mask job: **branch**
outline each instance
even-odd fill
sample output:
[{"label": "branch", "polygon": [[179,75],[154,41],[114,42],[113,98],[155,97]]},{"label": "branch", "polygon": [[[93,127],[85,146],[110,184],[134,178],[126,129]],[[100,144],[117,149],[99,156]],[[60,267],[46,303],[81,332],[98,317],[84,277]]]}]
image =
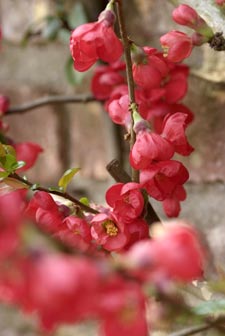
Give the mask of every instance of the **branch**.
[{"label": "branch", "polygon": [[[133,110],[138,108],[135,99],[135,87],[133,77],[132,66],[131,53],[130,42],[127,35],[126,27],[123,13],[122,4],[122,0],[114,0],[116,1],[117,9],[117,13],[120,33],[124,48],[125,59],[126,65],[126,72],[127,76],[128,88],[130,103],[131,116],[130,139],[130,148],[132,148],[136,140],[136,135],[133,128],[134,127]],[[139,180],[139,172],[131,167],[132,171],[132,180],[136,182],[140,181]]]},{"label": "branch", "polygon": [[172,333],[167,336],[190,336],[206,330],[208,330],[214,327],[214,325],[212,324],[202,324],[202,325],[186,328],[182,330],[175,332]]},{"label": "branch", "polygon": [[14,173],[12,174],[10,174],[9,177],[21,182],[26,185],[32,188],[32,190],[34,190],[43,191],[51,194],[56,195],[69,200],[84,211],[87,212],[95,214],[99,213],[98,212],[98,211],[82,203],[78,200],[69,194],[65,192],[66,193],[55,190],[50,190],[47,188],[39,186],[33,187],[36,185],[27,180],[19,176],[18,174]]},{"label": "branch", "polygon": [[53,104],[62,104],[87,103],[97,101],[92,95],[86,95],[82,94],[84,95],[68,96],[47,96],[24,104],[19,106],[13,106],[8,109],[6,113],[8,115],[20,113],[24,113],[30,110],[38,108],[46,105]]},{"label": "branch", "polygon": [[[106,167],[106,168],[110,175],[118,182],[126,183],[131,182],[131,178],[130,177],[123,169],[120,165],[119,161],[117,159],[113,159]],[[147,214],[145,218],[145,219],[149,225],[150,225],[156,222],[160,222],[160,219],[150,203],[151,202],[148,202],[147,207]]]}]

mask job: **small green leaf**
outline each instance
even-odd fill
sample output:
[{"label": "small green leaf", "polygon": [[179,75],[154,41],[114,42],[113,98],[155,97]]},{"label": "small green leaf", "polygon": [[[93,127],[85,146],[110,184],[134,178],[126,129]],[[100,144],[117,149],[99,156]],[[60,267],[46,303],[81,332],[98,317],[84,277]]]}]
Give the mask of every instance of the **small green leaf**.
[{"label": "small green leaf", "polygon": [[84,72],[79,72],[74,69],[73,62],[73,60],[70,56],[65,65],[65,72],[67,80],[72,86],[76,86],[82,83],[83,80],[86,75],[86,73]]},{"label": "small green leaf", "polygon": [[0,179],[1,181],[5,179],[7,176],[8,178],[9,173],[5,171],[0,171]]},{"label": "small green leaf", "polygon": [[59,187],[62,187],[64,191],[65,192],[68,185],[76,173],[80,171],[80,168],[72,168],[65,171],[65,172],[61,178],[60,179],[58,183]]},{"label": "small green leaf", "polygon": [[54,17],[49,17],[51,18],[48,18],[46,25],[42,32],[42,36],[44,39],[51,40],[51,41],[56,39],[58,33],[60,28],[61,28],[62,23],[61,22],[58,18]]},{"label": "small green leaf", "polygon": [[38,189],[37,188],[40,186],[37,182],[36,184],[34,184],[29,188],[34,191]]},{"label": "small green leaf", "polygon": [[16,163],[12,165],[12,169],[15,170],[16,170],[25,166],[27,164],[23,161],[17,161]]},{"label": "small green leaf", "polygon": [[87,16],[85,12],[84,7],[81,2],[77,2],[74,6],[70,12],[68,16],[68,20],[67,20],[69,25],[71,29],[75,29],[77,27],[87,22],[88,21]]},{"label": "small green leaf", "polygon": [[2,162],[3,164],[3,168],[7,171],[11,172],[15,170],[14,167],[17,163],[17,161],[15,157],[16,156],[14,156],[10,154],[6,154],[5,159],[4,157]]},{"label": "small green leaf", "polygon": [[63,190],[63,188],[61,187],[50,187],[47,189],[51,192],[56,191],[62,192]]},{"label": "small green leaf", "polygon": [[79,201],[83,204],[87,206],[89,206],[90,202],[89,204],[89,201],[87,197],[82,197],[82,199],[81,197]]},{"label": "small green leaf", "polygon": [[193,308],[194,312],[199,315],[209,315],[220,314],[220,313],[224,314],[225,312],[225,300],[209,300],[211,301],[206,301],[203,303],[202,303],[196,307]]}]

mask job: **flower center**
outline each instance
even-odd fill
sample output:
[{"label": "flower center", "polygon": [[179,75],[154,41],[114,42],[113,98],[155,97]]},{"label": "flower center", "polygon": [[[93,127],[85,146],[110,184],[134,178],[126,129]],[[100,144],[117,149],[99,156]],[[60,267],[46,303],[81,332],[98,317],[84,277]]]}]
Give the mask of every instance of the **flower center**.
[{"label": "flower center", "polygon": [[106,221],[108,222],[104,223],[104,225],[106,232],[109,236],[116,236],[118,233],[118,229],[115,224],[111,221]]}]

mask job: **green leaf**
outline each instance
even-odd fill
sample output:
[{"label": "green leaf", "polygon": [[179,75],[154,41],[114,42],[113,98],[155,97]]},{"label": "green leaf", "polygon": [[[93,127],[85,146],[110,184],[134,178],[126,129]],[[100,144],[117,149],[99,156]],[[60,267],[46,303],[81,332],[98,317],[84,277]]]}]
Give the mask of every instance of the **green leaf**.
[{"label": "green leaf", "polygon": [[69,25],[71,29],[74,29],[79,26],[87,22],[88,21],[87,16],[85,12],[83,4],[79,2],[77,2],[72,9],[69,14],[67,20]]},{"label": "green leaf", "polygon": [[1,181],[8,177],[9,173],[5,171],[0,171],[0,179]]},{"label": "green leaf", "polygon": [[89,204],[89,201],[87,197],[82,197],[82,199],[81,197],[79,201],[83,204],[87,206],[89,206],[90,202]]},{"label": "green leaf", "polygon": [[71,84],[72,86],[76,86],[80,84],[81,84],[86,74],[86,72],[79,72],[74,69],[73,62],[73,60],[70,56],[65,65],[65,71],[66,77],[70,85]]},{"label": "green leaf", "polygon": [[37,183],[35,184],[34,184],[29,188],[34,191],[38,189],[37,188],[41,185]]},{"label": "green leaf", "polygon": [[221,300],[212,300],[202,303],[196,307],[193,308],[194,312],[199,315],[206,315],[223,314],[225,313],[225,299]]},{"label": "green leaf", "polygon": [[51,192],[55,191],[60,192],[64,191],[63,190],[63,188],[61,187],[50,187],[47,189]]},{"label": "green leaf", "polygon": [[11,168],[14,170],[16,170],[25,166],[27,164],[23,161],[18,161],[14,164],[13,164]]},{"label": "green leaf", "polygon": [[15,170],[14,167],[17,163],[17,161],[15,157],[16,156],[14,156],[10,154],[6,154],[6,156],[4,157],[2,161],[3,167],[6,171],[11,172]]},{"label": "green leaf", "polygon": [[76,173],[80,171],[80,168],[72,168],[65,171],[65,172],[61,178],[60,179],[58,183],[59,187],[62,187],[64,191],[65,192],[68,185]]},{"label": "green leaf", "polygon": [[50,40],[52,41],[56,39],[58,33],[60,28],[61,28],[62,22],[58,18],[54,17],[50,17],[47,21],[46,25],[42,32],[42,37],[45,39]]}]

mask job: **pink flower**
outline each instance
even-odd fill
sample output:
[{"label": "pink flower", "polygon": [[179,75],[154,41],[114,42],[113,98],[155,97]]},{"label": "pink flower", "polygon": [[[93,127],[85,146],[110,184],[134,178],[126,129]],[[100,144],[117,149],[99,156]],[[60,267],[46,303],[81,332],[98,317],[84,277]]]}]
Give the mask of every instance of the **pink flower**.
[{"label": "pink flower", "polygon": [[140,54],[134,55],[133,72],[134,79],[137,85],[145,89],[151,89],[160,87],[162,77],[166,76],[167,72],[168,72],[168,68],[165,62],[159,57],[156,49],[145,47]]},{"label": "pink flower", "polygon": [[20,232],[23,222],[22,222],[24,210],[26,205],[25,197],[26,197],[27,190],[23,189],[17,189],[19,190],[9,192],[4,194],[0,194],[0,261],[8,257],[15,252],[20,243]]},{"label": "pink flower", "polygon": [[182,185],[178,185],[175,189],[173,193],[170,198],[166,198],[163,202],[163,207],[165,214],[169,217],[177,217],[179,214],[181,209],[180,206],[180,201],[184,201],[186,198],[186,192],[183,186]]},{"label": "pink flower", "polygon": [[150,196],[160,201],[162,201],[172,196],[177,186],[182,185],[188,180],[189,176],[187,169],[179,161],[171,160],[169,161],[163,161],[153,164],[149,165],[147,169],[141,170],[140,175],[140,183],[147,191]]},{"label": "pink flower", "polygon": [[156,237],[151,240],[146,240],[137,243],[125,254],[126,262],[130,263],[136,272],[139,268],[139,276],[143,279],[151,279],[162,280],[164,274],[164,277],[184,282],[189,282],[202,277],[205,258],[205,252],[202,246],[196,231],[192,227],[188,226],[184,222],[179,221],[175,222],[172,222],[165,226],[165,231],[158,237]]},{"label": "pink flower", "polygon": [[25,171],[31,168],[35,163],[40,153],[43,152],[43,148],[37,144],[36,143],[28,142],[22,142],[24,143],[19,143],[13,144],[13,148],[14,147],[16,151],[16,155],[17,161],[23,161],[26,163],[25,166],[17,170],[17,172],[20,172]]},{"label": "pink flower", "polygon": [[180,100],[186,95],[188,87],[187,78],[189,74],[189,67],[183,64],[176,64],[175,69],[171,70],[168,76],[169,80],[168,81],[164,86],[165,94],[165,99],[167,103],[172,104],[176,103]]},{"label": "pink flower", "polygon": [[26,210],[27,215],[33,220],[37,222],[37,224],[41,226],[41,228],[51,233],[56,233],[61,229],[62,225],[63,216],[59,210],[59,208],[53,199],[48,193],[41,191],[37,191],[32,198],[29,203]]},{"label": "pink flower", "polygon": [[184,33],[177,31],[173,30],[162,36],[160,39],[161,44],[164,50],[164,54],[166,58],[170,61],[175,62],[179,62],[188,57],[189,57],[192,51],[193,46],[191,37],[190,37]]},{"label": "pink flower", "polygon": [[95,70],[94,76],[92,77],[91,88],[92,92],[96,99],[103,100],[105,100],[109,98],[111,93],[115,87],[121,84],[125,83],[125,78],[119,72],[120,70],[124,70],[125,64],[124,62],[119,61],[109,66],[98,66]]},{"label": "pink flower", "polygon": [[216,4],[220,6],[221,6],[225,5],[225,0],[215,0]]},{"label": "pink flower", "polygon": [[131,120],[129,109],[129,96],[127,95],[123,95],[118,99],[112,100],[108,105],[107,110],[109,114],[110,117],[114,123],[125,126],[126,128],[130,128],[129,127]]},{"label": "pink flower", "polygon": [[185,131],[186,127],[188,126],[186,122],[187,118],[188,118],[186,114],[178,112],[171,115],[170,114],[165,117],[163,124],[163,128],[162,133],[161,135],[172,143],[174,147],[176,152],[180,154],[185,156],[189,155],[193,151],[193,147],[189,145],[186,138]]},{"label": "pink flower", "polygon": [[139,131],[136,137],[136,141],[130,153],[130,160],[131,166],[137,169],[145,169],[150,165],[153,160],[156,161],[168,160],[173,156],[174,152],[174,148],[172,144],[161,136],[146,129],[147,130]]},{"label": "pink flower", "polygon": [[122,45],[120,41],[117,37],[112,27],[114,22],[114,16],[113,12],[108,10],[101,13],[98,22],[84,24],[76,28],[72,33],[70,41],[70,48],[71,52],[74,62],[74,68],[79,71],[85,71],[91,67],[98,59],[100,59],[106,62],[111,63],[117,61],[120,57],[122,55],[123,49]]},{"label": "pink flower", "polygon": [[103,246],[105,250],[112,251],[118,251],[122,249],[127,243],[129,239],[129,234],[126,229],[125,224],[121,222],[116,220],[116,217],[112,213],[108,215],[101,213],[103,214],[98,214],[92,219],[91,224],[91,234],[96,243]]},{"label": "pink flower", "polygon": [[73,216],[67,216],[63,221],[62,225],[59,230],[54,236],[58,238],[65,243],[74,248],[82,251],[86,251],[89,249],[91,242],[92,239],[89,225],[84,219]]},{"label": "pink flower", "polygon": [[117,335],[130,336],[147,336],[148,332],[145,309],[145,297],[140,287],[137,283],[129,281],[125,281],[121,278],[115,276],[110,278],[102,288],[99,298],[99,312],[102,321],[100,325],[101,327],[101,335],[106,336],[113,336]]},{"label": "pink flower", "polygon": [[129,223],[136,219],[136,218],[140,216],[143,211],[144,205],[144,201],[143,196],[140,190],[140,185],[137,183],[131,183],[126,184],[118,183],[109,188],[106,193],[106,200],[109,206],[112,206],[114,214],[116,214],[118,220],[120,220],[125,223]]},{"label": "pink flower", "polygon": [[182,4],[173,10],[172,14],[173,20],[177,23],[181,25],[187,26],[191,28],[195,29],[196,25],[197,27],[201,21],[203,21],[195,10],[191,7],[185,4]]},{"label": "pink flower", "polygon": [[10,102],[8,97],[3,95],[0,95],[0,116],[2,116],[9,108],[9,106]]},{"label": "pink flower", "polygon": [[95,264],[87,259],[81,258],[78,259],[67,255],[59,254],[51,254],[35,253],[25,260],[20,266],[20,278],[14,280],[15,294],[17,302],[24,310],[32,313],[34,310],[40,321],[42,328],[46,330],[51,331],[60,324],[65,323],[74,323],[81,320],[95,316],[98,289],[100,279],[99,272]]}]

